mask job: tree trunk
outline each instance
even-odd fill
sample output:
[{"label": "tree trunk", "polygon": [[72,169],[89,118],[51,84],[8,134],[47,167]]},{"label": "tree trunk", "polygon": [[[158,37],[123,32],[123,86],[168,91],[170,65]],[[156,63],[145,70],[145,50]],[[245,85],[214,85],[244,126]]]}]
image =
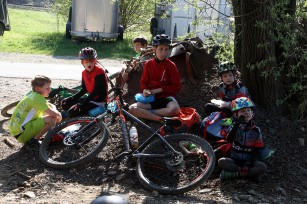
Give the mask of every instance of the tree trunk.
[{"label": "tree trunk", "polygon": [[240,3],[241,5],[241,0],[232,0],[233,10],[234,17],[235,31],[234,48],[234,61],[235,63],[239,68],[240,69],[238,62],[242,61],[241,60],[241,45],[242,37],[241,33],[242,29],[241,22],[241,8]]},{"label": "tree trunk", "polygon": [[271,1],[264,0],[252,1],[243,0],[245,1],[241,1],[240,9],[242,14],[241,21],[242,28],[241,33],[242,37],[241,44],[241,62],[239,62],[240,69],[242,73],[242,82],[248,87],[253,100],[257,104],[271,110],[275,113],[279,115],[285,114],[285,109],[283,105],[278,105],[277,101],[283,98],[283,93],[282,80],[278,79],[276,80],[274,76],[274,70],[277,66],[275,51],[275,41],[270,37],[268,28],[262,28],[256,25],[259,23],[267,23],[269,25],[273,26],[273,23],[268,11]]}]

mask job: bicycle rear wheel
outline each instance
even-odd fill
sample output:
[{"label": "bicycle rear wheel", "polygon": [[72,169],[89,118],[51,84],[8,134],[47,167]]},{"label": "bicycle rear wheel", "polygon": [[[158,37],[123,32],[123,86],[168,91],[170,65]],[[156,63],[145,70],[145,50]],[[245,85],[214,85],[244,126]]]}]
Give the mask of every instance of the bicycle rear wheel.
[{"label": "bicycle rear wheel", "polygon": [[[80,132],[81,128],[82,128],[90,123],[96,119],[93,117],[81,117],[77,118],[73,118],[67,121],[62,122],[50,131],[48,132],[41,145],[40,144],[39,154],[41,161],[48,166],[55,168],[69,168],[81,165],[88,162],[96,156],[105,146],[110,135],[109,131],[105,124],[101,122],[95,123],[87,130],[83,132]],[[79,133],[78,138],[73,136]]]},{"label": "bicycle rear wheel", "polygon": [[11,117],[15,107],[16,107],[19,102],[20,101],[15,101],[17,102],[14,102],[8,105],[3,108],[2,107],[1,114],[4,118],[5,117]]},{"label": "bicycle rear wheel", "polygon": [[[174,134],[166,136],[165,138],[175,150],[181,152],[183,155],[183,161],[178,164],[171,163],[173,158],[155,158],[151,157],[145,158],[139,158],[137,168],[137,173],[140,183],[147,189],[159,192],[161,194],[170,194],[172,195],[184,193],[194,189],[204,182],[210,176],[214,169],[215,163],[215,158],[213,150],[206,140],[195,135],[183,133],[181,134]],[[166,154],[170,151],[161,140],[156,140],[147,146],[142,153],[151,154]],[[196,153],[188,151],[184,145],[193,143],[198,148]]]}]

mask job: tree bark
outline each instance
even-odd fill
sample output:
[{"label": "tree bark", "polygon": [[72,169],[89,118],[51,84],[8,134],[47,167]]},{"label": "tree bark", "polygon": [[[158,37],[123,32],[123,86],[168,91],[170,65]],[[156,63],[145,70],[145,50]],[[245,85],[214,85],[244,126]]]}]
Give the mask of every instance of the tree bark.
[{"label": "tree bark", "polygon": [[235,63],[238,67],[240,71],[240,68],[238,62],[242,61],[241,60],[241,44],[242,38],[241,31],[242,33],[241,18],[241,0],[232,0],[233,10],[234,18],[235,30],[234,47],[234,61]]},{"label": "tree bark", "polygon": [[[282,80],[278,79],[276,80],[274,76],[274,69],[276,69],[277,65],[275,53],[275,41],[270,37],[268,28],[264,28],[257,26],[257,23],[266,23],[269,25],[274,26],[268,10],[272,1],[263,0],[253,1],[245,0],[241,2],[239,9],[242,11],[241,22],[242,28],[241,32],[242,37],[241,44],[241,52],[239,65],[241,69],[243,83],[248,87],[253,100],[257,104],[271,110],[276,114],[281,115],[285,115],[285,109],[283,105],[277,105],[277,100],[283,98],[283,93]],[[266,72],[266,77],[262,74]]]}]

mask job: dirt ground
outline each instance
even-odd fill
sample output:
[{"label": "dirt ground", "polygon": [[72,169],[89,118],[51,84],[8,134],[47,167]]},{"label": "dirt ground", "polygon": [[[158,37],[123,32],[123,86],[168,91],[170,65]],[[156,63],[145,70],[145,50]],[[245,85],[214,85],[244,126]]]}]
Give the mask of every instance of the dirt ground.
[{"label": "dirt ground", "polygon": [[[127,167],[123,161],[114,161],[103,152],[99,154],[97,159],[85,166],[66,170],[58,170],[47,167],[40,162],[37,151],[26,151],[15,139],[10,137],[7,129],[8,118],[0,117],[0,203],[57,203],[61,204],[80,203],[89,203],[99,195],[121,194],[127,197],[131,203],[307,203],[307,147],[299,144],[298,139],[306,136],[306,121],[292,121],[284,117],[278,117],[258,107],[256,111],[256,121],[264,133],[266,144],[277,150],[276,155],[268,161],[268,172],[264,175],[264,179],[259,183],[241,179],[231,180],[221,182],[218,177],[220,170],[217,168],[209,179],[196,189],[182,195],[172,196],[163,195],[143,189],[137,179],[134,167]],[[190,105],[196,108],[204,118],[203,109],[204,104],[214,97],[215,86],[218,82],[215,75],[211,76],[203,74],[198,81],[196,86],[187,83],[180,94],[178,102],[182,105]],[[0,77],[1,94],[0,99],[0,109],[12,102],[18,100],[29,91],[31,79],[21,78],[10,78]],[[112,134],[112,141],[108,144],[113,147],[112,151],[117,152],[123,147],[119,133],[115,130]],[[51,86],[55,87],[60,84],[71,88],[81,82],[68,80],[64,81],[54,80]],[[200,134],[199,128],[193,131]],[[13,145],[8,145],[7,140]]]}]

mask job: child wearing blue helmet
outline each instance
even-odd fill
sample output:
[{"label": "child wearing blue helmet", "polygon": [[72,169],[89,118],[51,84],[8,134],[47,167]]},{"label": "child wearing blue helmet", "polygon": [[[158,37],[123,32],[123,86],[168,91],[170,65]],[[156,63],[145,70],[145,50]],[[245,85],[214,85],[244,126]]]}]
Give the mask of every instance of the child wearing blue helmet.
[{"label": "child wearing blue helmet", "polygon": [[249,98],[245,97],[241,97],[232,101],[232,108],[233,116],[234,120],[241,120],[240,125],[233,131],[234,128],[229,128],[230,132],[227,137],[227,141],[232,144],[231,152],[230,153],[230,157],[223,157],[218,160],[218,165],[222,170],[220,175],[220,179],[223,180],[231,178],[242,177],[246,177],[253,178],[257,180],[259,176],[267,171],[267,167],[265,163],[258,161],[259,152],[264,146],[262,134],[259,128],[255,124],[253,119],[254,115],[252,108],[254,104]]}]

